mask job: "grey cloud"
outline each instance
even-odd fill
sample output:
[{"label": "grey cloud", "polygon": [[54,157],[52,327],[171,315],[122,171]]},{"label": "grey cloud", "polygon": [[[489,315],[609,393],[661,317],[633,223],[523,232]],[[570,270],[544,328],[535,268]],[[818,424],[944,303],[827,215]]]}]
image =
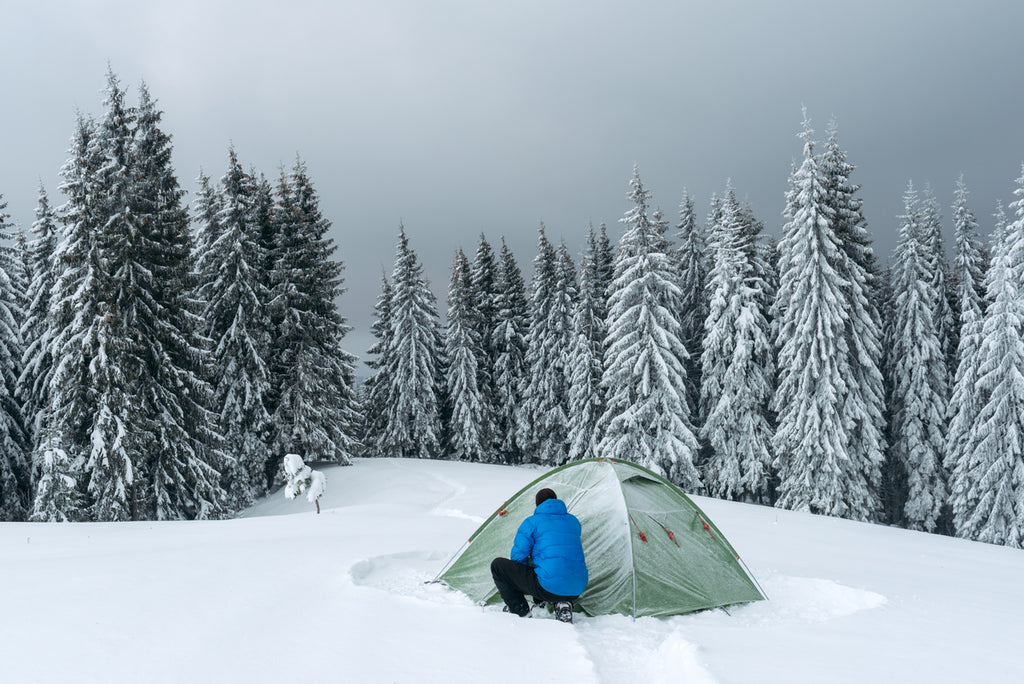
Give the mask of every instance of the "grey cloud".
[{"label": "grey cloud", "polygon": [[505,234],[528,275],[540,220],[578,251],[588,223],[605,221],[616,237],[634,162],[665,213],[674,218],[684,186],[697,200],[700,212],[729,177],[772,232],[779,230],[790,163],[800,155],[800,106],[805,103],[820,138],[835,114],[881,255],[891,250],[905,182],[931,183],[948,217],[954,182],[963,171],[984,229],[997,197],[1009,202],[1024,154],[1024,131],[1019,123],[1024,87],[1017,32],[1024,23],[1024,5],[1013,2],[691,2],[408,2],[201,2],[24,4],[8,11],[0,117],[0,189],[19,224],[30,225],[40,176],[58,204],[57,171],[65,159],[76,108],[98,115],[107,61],[127,86],[144,79],[165,112],[165,126],[174,136],[176,169],[190,191],[201,168],[216,179],[225,167],[227,145],[233,141],[242,161],[273,176],[299,152],[308,164],[348,269],[343,311],[356,326],[350,349],[361,355],[382,266],[390,272],[399,219],[424,262],[442,303],[454,248],[474,249],[481,230],[495,243]]}]

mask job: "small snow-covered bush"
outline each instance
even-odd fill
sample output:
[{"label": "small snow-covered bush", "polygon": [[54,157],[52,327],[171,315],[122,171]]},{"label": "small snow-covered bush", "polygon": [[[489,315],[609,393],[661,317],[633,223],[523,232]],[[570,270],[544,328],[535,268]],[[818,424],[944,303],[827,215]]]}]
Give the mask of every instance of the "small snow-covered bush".
[{"label": "small snow-covered bush", "polygon": [[286,479],[285,494],[287,499],[293,499],[305,492],[308,501],[315,504],[318,515],[320,511],[319,499],[326,491],[326,477],[322,472],[312,470],[304,463],[302,458],[296,454],[287,454],[284,459],[283,464]]}]

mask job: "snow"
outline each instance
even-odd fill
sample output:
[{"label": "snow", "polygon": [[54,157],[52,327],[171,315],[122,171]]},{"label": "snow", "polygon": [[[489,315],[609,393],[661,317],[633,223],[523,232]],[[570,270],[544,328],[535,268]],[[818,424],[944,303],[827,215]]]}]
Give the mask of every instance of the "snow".
[{"label": "snow", "polygon": [[326,491],[326,477],[321,471],[313,471],[305,464],[300,456],[296,454],[286,454],[283,460],[283,466],[286,479],[285,488],[285,497],[292,500],[302,493],[306,493],[306,500],[314,504]]},{"label": "snow", "polygon": [[7,587],[0,625],[5,652],[5,682],[275,682],[333,681],[442,683],[516,680],[590,682],[705,682],[1024,681],[1024,662],[1011,651],[1022,633],[1024,551],[783,510],[698,498],[698,502],[729,538],[769,595],[770,601],[670,619],[577,616],[573,626],[540,617],[522,621],[428,581],[433,578],[484,517],[545,469],[419,460],[356,460],[353,466],[324,468],[331,483],[318,516],[304,501],[288,501],[280,491],[258,503],[241,518],[227,521],[66,524],[10,523],[0,524],[0,573]]}]

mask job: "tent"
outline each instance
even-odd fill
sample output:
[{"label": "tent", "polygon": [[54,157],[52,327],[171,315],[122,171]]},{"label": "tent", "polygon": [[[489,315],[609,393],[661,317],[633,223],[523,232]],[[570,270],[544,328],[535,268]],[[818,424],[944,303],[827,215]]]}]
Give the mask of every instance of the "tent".
[{"label": "tent", "polygon": [[590,577],[589,585],[577,602],[577,608],[590,615],[615,613],[634,616],[666,616],[766,599],[755,580],[744,570],[738,555],[721,532],[687,495],[666,479],[634,463],[606,458],[573,462],[554,469],[524,487],[501,506],[474,533],[436,579],[482,604],[501,602],[488,568],[495,557],[507,557],[520,522],[533,513],[535,491],[550,486],[582,522],[582,539]]}]

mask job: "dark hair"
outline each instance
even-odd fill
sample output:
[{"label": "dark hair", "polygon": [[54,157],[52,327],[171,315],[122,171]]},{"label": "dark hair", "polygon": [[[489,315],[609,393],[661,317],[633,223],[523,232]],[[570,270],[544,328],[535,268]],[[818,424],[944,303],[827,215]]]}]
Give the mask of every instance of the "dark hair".
[{"label": "dark hair", "polygon": [[552,489],[548,488],[544,488],[537,492],[536,497],[536,505],[539,505],[545,501],[551,499],[557,499],[557,495]]}]

